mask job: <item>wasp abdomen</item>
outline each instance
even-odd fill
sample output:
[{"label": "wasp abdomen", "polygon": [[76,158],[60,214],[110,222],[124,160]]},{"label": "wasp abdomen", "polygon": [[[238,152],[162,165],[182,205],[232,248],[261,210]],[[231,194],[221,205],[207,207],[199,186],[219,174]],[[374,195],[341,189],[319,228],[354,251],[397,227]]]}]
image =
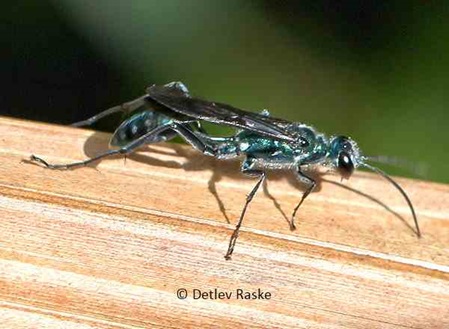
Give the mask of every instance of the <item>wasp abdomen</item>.
[{"label": "wasp abdomen", "polygon": [[[148,133],[158,127],[172,123],[172,119],[162,114],[152,111],[146,110],[141,112],[140,112],[133,115],[122,123],[116,130],[113,135],[110,142],[110,146],[115,147],[121,147],[131,142]],[[147,142],[158,142],[167,140],[173,138],[176,134],[169,131],[169,132],[152,137],[152,140]]]}]

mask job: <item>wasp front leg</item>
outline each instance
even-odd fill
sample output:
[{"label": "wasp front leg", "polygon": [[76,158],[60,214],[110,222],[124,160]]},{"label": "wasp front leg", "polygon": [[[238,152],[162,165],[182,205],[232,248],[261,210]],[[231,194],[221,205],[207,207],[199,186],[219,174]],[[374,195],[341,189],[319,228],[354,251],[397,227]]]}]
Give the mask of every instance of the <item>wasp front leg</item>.
[{"label": "wasp front leg", "polygon": [[303,183],[307,184],[307,187],[301,198],[300,202],[298,203],[293,212],[292,217],[290,224],[290,229],[295,231],[296,227],[294,222],[297,211],[303,202],[306,198],[313,190],[316,186],[316,181],[303,173],[300,168],[301,167],[298,167],[295,172],[295,174],[298,180]]}]

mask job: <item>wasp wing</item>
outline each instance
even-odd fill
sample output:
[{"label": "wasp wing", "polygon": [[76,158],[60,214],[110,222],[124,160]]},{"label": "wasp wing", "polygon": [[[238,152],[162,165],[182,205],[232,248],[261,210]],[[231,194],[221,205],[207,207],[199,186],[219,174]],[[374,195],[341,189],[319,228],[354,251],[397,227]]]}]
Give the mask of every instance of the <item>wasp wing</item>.
[{"label": "wasp wing", "polygon": [[178,88],[173,87],[169,85],[163,86],[158,86],[154,85],[147,88],[147,94],[150,99],[163,105],[175,113],[183,115],[199,120],[204,120],[213,123],[222,124],[255,132],[263,136],[289,141],[295,141],[296,137],[291,134],[285,129],[291,122],[241,110],[232,106],[225,104],[207,101],[191,97],[186,94],[181,93]]}]

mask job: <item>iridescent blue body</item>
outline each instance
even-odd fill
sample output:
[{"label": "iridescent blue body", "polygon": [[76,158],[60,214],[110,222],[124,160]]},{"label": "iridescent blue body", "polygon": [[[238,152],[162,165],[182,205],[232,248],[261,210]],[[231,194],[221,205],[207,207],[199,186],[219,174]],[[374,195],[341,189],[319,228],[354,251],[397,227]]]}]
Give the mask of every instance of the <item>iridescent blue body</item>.
[{"label": "iridescent blue body", "polygon": [[[191,97],[185,85],[180,82],[173,82],[163,86],[150,86],[147,90],[147,94],[129,102],[106,110],[91,118],[74,124],[75,127],[89,125],[108,115],[119,112],[126,113],[127,117],[115,131],[110,141],[111,150],[88,160],[68,164],[54,165],[32,155],[32,160],[40,163],[51,169],[66,169],[87,164],[114,154],[128,154],[143,145],[167,141],[178,135],[197,150],[206,155],[222,159],[243,158],[241,169],[243,174],[259,178],[257,183],[248,195],[239,220],[232,235],[225,258],[229,259],[233,251],[244,216],[248,205],[265,179],[267,170],[289,169],[294,172],[298,180],[306,185],[306,189],[294,210],[290,224],[291,229],[295,229],[294,220],[297,210],[316,185],[316,181],[303,172],[304,167],[312,165],[322,165],[337,170],[344,178],[349,178],[355,169],[362,166],[380,174],[394,185],[404,197],[410,207],[415,223],[417,236],[421,236],[415,212],[410,200],[402,188],[384,172],[366,163],[369,158],[362,155],[356,143],[351,138],[343,136],[334,136],[328,137],[316,131],[313,127],[300,123],[295,123],[276,118],[272,118],[265,109],[259,114],[241,110],[226,104],[217,103]],[[202,122],[221,124],[236,128],[236,133],[228,137],[211,136],[201,126]]]},{"label": "iridescent blue body", "polygon": [[[323,134],[316,132],[314,128],[300,123],[292,123],[290,128],[307,139],[310,144],[306,147],[299,147],[293,143],[266,137],[247,130],[240,130],[232,137],[214,137],[202,132],[194,131],[195,135],[199,137],[214,149],[214,157],[225,160],[240,157],[245,157],[253,161],[255,167],[274,170],[279,169],[295,169],[299,166],[318,164],[325,165],[332,165],[338,155],[338,146],[331,142],[336,138],[329,139]],[[173,124],[173,118],[149,109],[139,109],[131,114],[116,130],[111,139],[110,147],[122,147],[160,126]],[[156,136],[146,143],[155,143],[170,140],[178,135],[173,130],[168,130]],[[353,140],[347,140],[353,145],[358,157],[360,156]],[[268,111],[264,110],[262,115],[269,116]]]},{"label": "iridescent blue body", "polygon": [[303,136],[307,135],[309,144],[307,147],[298,147],[294,144],[287,142],[264,137],[252,132],[244,131],[238,132],[235,136],[227,138],[220,138],[206,137],[217,147],[217,158],[222,159],[226,159],[243,155],[254,159],[258,166],[269,169],[295,169],[297,165],[315,164],[324,161],[328,154],[329,144],[327,139],[324,135],[317,133],[310,127],[303,125],[297,125],[297,131]]},{"label": "iridescent blue body", "polygon": [[[133,112],[129,118],[122,122],[122,124],[117,128],[110,141],[110,146],[120,148],[141,137],[158,127],[166,125],[170,125],[173,121],[173,119],[163,114],[150,110],[145,109]],[[151,141],[151,143],[156,143],[172,139],[176,136],[176,132],[169,130],[156,136]]]}]

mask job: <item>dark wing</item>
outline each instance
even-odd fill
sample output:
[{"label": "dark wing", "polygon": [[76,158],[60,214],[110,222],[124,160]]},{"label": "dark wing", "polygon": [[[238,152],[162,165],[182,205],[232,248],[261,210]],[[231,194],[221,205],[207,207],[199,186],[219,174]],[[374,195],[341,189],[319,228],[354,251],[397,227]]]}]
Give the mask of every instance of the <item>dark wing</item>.
[{"label": "dark wing", "polygon": [[147,88],[147,93],[149,98],[163,105],[174,112],[180,114],[199,120],[204,120],[213,123],[222,124],[255,132],[263,136],[288,141],[296,141],[297,138],[284,129],[291,123],[285,120],[273,118],[266,116],[238,109],[229,105],[192,98],[185,94],[180,93],[178,89],[168,86],[158,86],[154,85]]}]

